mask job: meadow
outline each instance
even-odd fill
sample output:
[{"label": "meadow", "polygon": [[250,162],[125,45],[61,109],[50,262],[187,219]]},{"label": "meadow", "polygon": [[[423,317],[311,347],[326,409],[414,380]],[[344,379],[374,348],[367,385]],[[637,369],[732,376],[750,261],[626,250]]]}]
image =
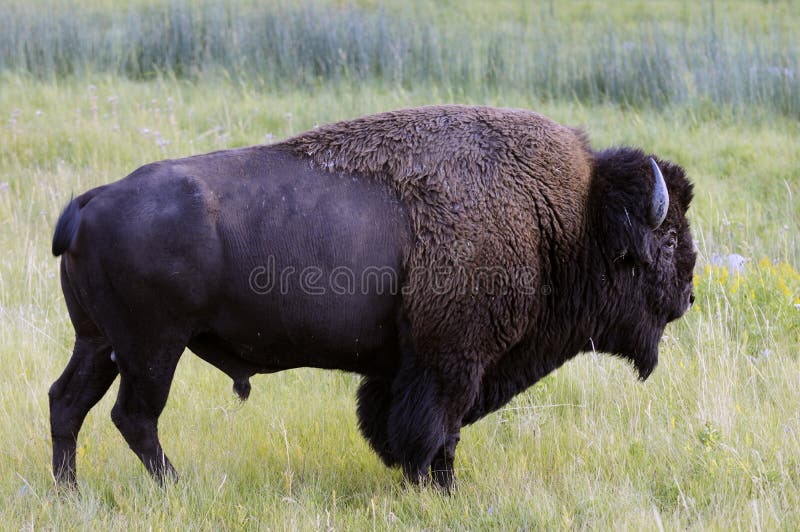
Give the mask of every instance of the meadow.
[{"label": "meadow", "polygon": [[[792,2],[497,2],[385,4],[373,1],[285,4],[87,0],[65,8],[61,3],[2,0],[0,14],[0,273],[0,527],[8,529],[557,529],[799,529],[800,517],[800,70],[797,34],[800,14]],[[74,339],[49,246],[55,219],[70,195],[122,177],[143,163],[220,149],[275,141],[318,124],[394,108],[445,102],[525,107],[587,131],[595,148],[631,143],[683,165],[696,185],[689,216],[700,253],[695,278],[697,301],[686,317],[667,327],[656,372],[643,384],[625,362],[600,354],[582,354],[490,416],[463,431],[456,458],[458,489],[452,496],[404,485],[399,471],[386,469],[358,433],[355,414],[356,375],[307,369],[254,377],[250,400],[239,403],[226,377],[188,352],[182,358],[158,432],[181,480],[162,488],[152,482],[109,419],[117,384],[88,415],[78,442],[79,493],[57,493],[51,474],[47,390],[68,361]]]}]

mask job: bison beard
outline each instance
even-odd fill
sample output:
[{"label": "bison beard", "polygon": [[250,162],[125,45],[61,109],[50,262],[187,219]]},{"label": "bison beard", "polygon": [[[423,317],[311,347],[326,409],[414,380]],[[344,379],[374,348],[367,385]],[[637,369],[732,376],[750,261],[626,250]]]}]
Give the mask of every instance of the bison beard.
[{"label": "bison beard", "polygon": [[[277,144],[216,153],[146,166],[120,181],[88,192],[68,203],[56,226],[52,253],[61,256],[62,287],[77,337],[71,361],[49,391],[55,479],[75,484],[75,443],[84,417],[120,373],[122,385],[111,418],[150,472],[158,478],[175,473],[158,440],[157,425],[180,354],[185,347],[233,378],[235,391],[246,399],[251,375],[304,366],[348,370],[365,375],[358,392],[358,427],[386,465],[400,465],[409,481],[431,479],[446,489],[454,483],[454,455],[461,427],[485,416],[581,351],[596,349],[630,359],[644,380],[656,366],[659,340],[666,324],[689,308],[695,255],[686,215],[693,190],[680,167],[630,148],[593,152],[582,133],[525,110],[454,106],[436,106],[385,113],[324,126]],[[255,293],[247,275],[272,259],[288,268],[320,264],[322,272],[387,268],[400,272],[400,290],[313,296],[292,285],[287,293]]]}]

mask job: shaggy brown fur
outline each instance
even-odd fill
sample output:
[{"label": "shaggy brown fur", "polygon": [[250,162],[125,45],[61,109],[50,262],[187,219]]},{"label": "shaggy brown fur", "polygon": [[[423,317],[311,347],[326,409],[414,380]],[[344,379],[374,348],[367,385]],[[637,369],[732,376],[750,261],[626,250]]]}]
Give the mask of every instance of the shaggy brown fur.
[{"label": "shaggy brown fur", "polygon": [[[528,328],[539,295],[500,297],[493,291],[472,290],[466,285],[438,291],[423,285],[434,281],[432,272],[459,272],[456,282],[471,283],[478,275],[474,268],[501,267],[511,272],[524,271],[536,277],[547,276],[548,261],[569,259],[558,255],[568,252],[582,235],[591,175],[592,153],[582,133],[527,110],[450,105],[416,108],[378,114],[316,128],[286,141],[301,156],[308,156],[318,165],[329,170],[372,177],[390,183],[410,211],[416,242],[406,258],[406,272],[416,272],[404,301],[416,349],[427,359],[443,352],[481,358],[485,364],[517,342]],[[464,330],[464,323],[487,325]]]}]

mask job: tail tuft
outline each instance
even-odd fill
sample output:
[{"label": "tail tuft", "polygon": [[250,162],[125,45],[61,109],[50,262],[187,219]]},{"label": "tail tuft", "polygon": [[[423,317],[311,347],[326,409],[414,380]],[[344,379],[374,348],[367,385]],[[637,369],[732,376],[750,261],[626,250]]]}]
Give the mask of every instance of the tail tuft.
[{"label": "tail tuft", "polygon": [[77,201],[72,198],[62,212],[56,224],[52,244],[52,254],[57,257],[67,251],[72,243],[78,230],[80,219],[80,209]]}]

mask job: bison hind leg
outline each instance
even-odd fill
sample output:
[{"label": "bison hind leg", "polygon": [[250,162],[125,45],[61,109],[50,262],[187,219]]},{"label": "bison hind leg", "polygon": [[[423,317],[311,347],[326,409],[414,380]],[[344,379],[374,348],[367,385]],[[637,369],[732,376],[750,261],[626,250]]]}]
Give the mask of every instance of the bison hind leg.
[{"label": "bison hind leg", "polygon": [[152,477],[163,483],[168,478],[178,478],[175,469],[164,452],[158,436],[158,420],[166,404],[176,368],[189,335],[181,333],[177,327],[166,328],[148,338],[143,334],[137,334],[134,327],[130,335],[113,340],[120,376],[120,384],[117,399],[111,413],[112,420],[132,450],[137,455]]},{"label": "bison hind leg", "polygon": [[89,410],[102,398],[117,376],[117,369],[110,357],[113,349],[104,337],[77,336],[72,357],[62,374],[49,390],[50,419],[53,450],[53,472],[55,479],[59,484],[76,486],[76,449],[78,433]]},{"label": "bison hind leg", "polygon": [[361,432],[386,466],[392,467],[398,464],[399,460],[392,450],[389,440],[388,431],[388,422],[391,405],[391,380],[381,376],[367,376],[362,381],[357,394],[358,407],[357,409],[359,428]]}]

